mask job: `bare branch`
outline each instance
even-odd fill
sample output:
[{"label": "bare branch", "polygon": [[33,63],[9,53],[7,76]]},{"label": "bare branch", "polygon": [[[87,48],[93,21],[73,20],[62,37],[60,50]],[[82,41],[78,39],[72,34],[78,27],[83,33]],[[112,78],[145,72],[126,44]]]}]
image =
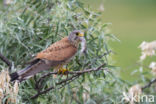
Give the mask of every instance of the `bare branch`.
[{"label": "bare branch", "polygon": [[[78,77],[80,75],[77,74],[75,75],[74,75],[71,77],[61,81],[61,82],[56,83],[56,86],[64,84],[65,85],[69,83],[72,81],[70,80],[74,80],[73,79]],[[46,90],[38,92],[37,94],[31,97],[31,99],[34,99],[38,97],[39,95],[44,94],[53,89],[55,89],[54,85],[53,87],[52,85],[51,87],[46,89]],[[64,87],[65,86],[61,86],[60,88]],[[66,83],[67,81],[68,83]],[[68,82],[68,81],[69,81],[70,82]]]},{"label": "bare branch", "polygon": [[141,90],[145,90],[147,88],[152,87],[150,86],[154,83],[156,83],[156,78],[152,80],[150,82],[141,88],[143,89]]},{"label": "bare branch", "polygon": [[[51,90],[56,89],[56,87],[58,88],[59,89],[70,83],[76,79],[80,76],[86,73],[87,73],[100,70],[104,70],[103,66],[104,68],[106,65],[106,63],[105,63],[101,65],[97,68],[90,69],[86,69],[82,71],[69,71],[66,73],[72,75],[72,76],[59,82],[55,84],[56,86],[52,86],[51,87],[46,89],[43,91],[38,91],[37,89],[37,94],[31,97],[31,99],[35,99],[36,98],[40,95],[44,94],[50,91]],[[49,73],[44,75],[36,82],[37,86],[44,78],[53,74],[59,74],[56,72],[51,72]],[[39,85],[38,88],[40,88]],[[61,86],[59,87],[57,87],[57,86]]]},{"label": "bare branch", "polygon": [[0,59],[4,62],[9,66],[9,70],[11,70],[12,64],[7,58],[0,53]]},{"label": "bare branch", "polygon": [[[102,67],[106,65],[107,64],[102,64],[101,66],[95,69],[86,69],[82,71],[69,71],[65,73],[68,74],[77,74],[88,73],[93,71],[97,71],[101,69]],[[40,78],[37,82],[39,82],[46,77],[47,77],[53,74],[58,74],[58,72],[50,72],[46,74],[45,74],[41,77]]]}]

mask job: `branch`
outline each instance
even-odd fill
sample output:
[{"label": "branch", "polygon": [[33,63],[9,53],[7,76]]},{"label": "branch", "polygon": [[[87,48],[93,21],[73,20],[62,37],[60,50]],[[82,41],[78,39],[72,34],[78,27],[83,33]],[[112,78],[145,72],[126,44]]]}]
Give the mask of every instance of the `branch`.
[{"label": "branch", "polygon": [[[56,83],[56,86],[60,85],[65,83],[65,85],[70,83],[72,79],[73,82],[74,78],[79,77],[78,73],[77,75],[75,75],[71,77],[61,81],[61,82]],[[53,89],[55,89],[54,85],[53,87],[52,85],[51,87],[46,89],[46,90],[38,92],[37,94],[31,97],[31,99],[34,99],[38,97],[39,95],[44,94]],[[60,88],[64,87],[65,86],[61,86]],[[67,81],[68,83],[66,83]],[[69,81],[70,82],[68,82],[68,81]]]},{"label": "branch", "polygon": [[[35,99],[36,98],[40,95],[44,94],[51,90],[56,89],[56,87],[57,86],[61,86],[57,89],[59,89],[70,83],[76,79],[80,76],[86,73],[87,73],[100,70],[104,70],[105,69],[101,67],[107,66],[106,65],[106,63],[105,63],[101,65],[97,68],[91,69],[86,69],[82,71],[68,71],[67,74],[71,74],[72,76],[59,82],[54,85],[57,85],[54,87],[55,86],[51,86],[51,87],[46,89],[43,91],[37,91],[37,94],[31,97],[31,99]],[[56,72],[50,72],[50,73],[43,75],[36,83],[38,86],[39,84],[44,78],[53,74],[59,74]]]},{"label": "branch", "polygon": [[[87,73],[94,71],[97,71],[101,69],[102,67],[106,65],[106,63],[103,64],[97,68],[95,69],[86,69],[82,71],[69,71],[64,74],[81,74],[84,73],[82,74]],[[37,82],[39,82],[46,77],[47,77],[53,74],[58,74],[58,72],[50,72],[46,74],[45,74],[42,76],[40,78]]]},{"label": "branch", "polygon": [[154,83],[156,83],[156,78],[152,80],[150,82],[141,88],[143,89],[141,90],[145,90],[147,88],[152,87],[150,86]]},{"label": "branch", "polygon": [[7,58],[0,53],[0,59],[4,62],[9,66],[9,70],[11,70],[12,64]]}]

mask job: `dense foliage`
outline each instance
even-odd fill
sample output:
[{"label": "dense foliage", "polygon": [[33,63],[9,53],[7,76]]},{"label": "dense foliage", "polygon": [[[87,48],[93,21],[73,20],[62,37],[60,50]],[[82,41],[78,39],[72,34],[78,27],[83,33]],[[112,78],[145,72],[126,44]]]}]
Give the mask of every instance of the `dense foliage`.
[{"label": "dense foliage", "polygon": [[[123,91],[127,91],[130,83],[126,82],[118,77],[118,69],[112,66],[111,65],[110,48],[108,44],[108,40],[112,39],[116,39],[113,34],[108,33],[107,24],[103,24],[100,19],[100,13],[92,12],[81,3],[75,0],[26,0],[24,1],[20,0],[14,2],[3,11],[0,16],[0,52],[9,59],[13,62],[14,67],[12,68],[12,72],[19,70],[24,67],[25,67],[27,62],[33,58],[37,52],[39,52],[47,47],[51,44],[59,40],[63,37],[68,35],[72,31],[76,29],[85,31],[85,36],[87,43],[87,56],[81,56],[79,52],[71,63],[67,67],[72,70],[82,70],[88,68],[96,68],[105,62],[107,70],[102,70],[95,72],[86,74],[73,81],[67,85],[62,88],[58,88],[54,83],[66,78],[66,76],[58,76],[56,79],[52,76],[45,79],[43,83],[43,87],[41,90],[48,88],[53,85],[57,88],[45,94],[41,95],[36,99],[30,99],[30,97],[36,94],[35,87],[35,79],[38,79],[43,73],[47,73],[48,71],[41,73],[27,81],[21,83],[19,87],[19,94],[17,99],[19,104],[23,103],[42,104],[78,104],[76,103],[83,104],[99,104],[124,103],[122,100],[123,95]],[[2,62],[0,62],[1,66],[6,65]]]},{"label": "dense foliage", "polygon": [[[68,66],[69,69],[74,70],[82,70],[86,68],[97,68],[100,64],[108,62],[107,57],[107,52],[109,55],[109,48],[107,44],[108,39],[114,35],[107,33],[107,24],[102,24],[99,19],[100,13],[96,13],[91,11],[86,8],[84,8],[83,4],[77,1],[73,0],[70,1],[58,0],[53,1],[49,0],[36,1],[34,0],[26,0],[25,2],[21,1],[16,2],[8,8],[7,12],[3,12],[3,15],[1,15],[0,24],[1,22],[0,31],[0,40],[1,52],[14,63],[17,71],[24,66],[26,62],[32,58],[36,53],[44,49],[56,41],[61,39],[63,37],[68,35],[73,30],[77,29],[85,31],[85,37],[87,41],[87,56],[82,56],[78,53],[74,60]],[[35,100],[30,100],[30,96],[36,93],[34,89],[34,81],[35,80],[31,79],[25,82],[21,83],[19,91],[19,102],[27,102],[36,103],[34,102],[42,103],[51,102],[60,104],[61,103],[77,103],[75,102],[83,103],[88,101],[93,102],[103,102],[103,97],[106,96],[104,92],[106,93],[109,86],[107,87],[108,84],[113,84],[115,80],[113,82],[111,74],[107,76],[105,71],[98,71],[100,72],[86,74],[82,77],[68,85],[64,88],[51,91],[45,95],[41,95]],[[44,88],[47,88],[60,79],[60,77],[55,79],[50,76],[44,84]],[[109,102],[108,94],[106,98]],[[101,95],[101,98],[97,97]],[[40,76],[38,74],[37,78]],[[110,93],[110,90],[107,91]],[[15,69],[12,70],[15,71]]]}]

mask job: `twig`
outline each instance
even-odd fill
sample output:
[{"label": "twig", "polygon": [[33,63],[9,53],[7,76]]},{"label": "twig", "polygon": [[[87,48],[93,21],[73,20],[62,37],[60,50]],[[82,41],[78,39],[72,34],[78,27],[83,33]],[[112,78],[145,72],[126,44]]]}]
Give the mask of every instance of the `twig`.
[{"label": "twig", "polygon": [[156,78],[152,80],[150,82],[141,88],[143,89],[141,90],[145,90],[145,89],[150,87],[153,83],[156,83]]},{"label": "twig", "polygon": [[[34,99],[38,97],[39,95],[44,94],[53,89],[55,89],[54,85],[53,87],[52,85],[51,87],[46,89],[46,90],[38,92],[37,94],[31,97],[31,99]],[[76,75],[74,75],[71,77],[61,81],[61,82],[56,83],[56,86],[60,85],[65,83],[69,81],[70,83],[70,80],[74,80],[72,79],[79,76],[78,74]],[[61,88],[63,87],[65,86],[61,86]],[[65,85],[66,85],[67,84],[65,84]]]},{"label": "twig", "polygon": [[[82,71],[69,71],[65,73],[68,74],[77,74],[88,73],[93,71],[97,71],[101,69],[102,67],[106,65],[107,64],[102,64],[102,65],[95,69],[86,69]],[[46,74],[41,77],[40,78],[37,82],[39,82],[46,77],[51,75],[54,74],[58,74],[58,72],[50,72]]]},{"label": "twig", "polygon": [[[86,73],[93,72],[94,71],[103,70],[102,66],[103,67],[106,66],[106,63],[105,63],[101,65],[97,68],[91,69],[86,69],[82,71],[71,71],[67,72],[67,74],[71,74],[72,76],[59,82],[55,84],[56,86],[60,85],[62,87],[57,88],[59,89],[70,83],[74,80],[78,78],[80,76]],[[41,91],[37,91],[37,94],[31,97],[31,99],[35,99],[36,98],[40,95],[44,94],[53,89],[56,89],[56,87],[52,86],[51,87],[46,89],[47,90]],[[38,80],[36,84],[39,84],[41,80],[42,81],[45,77],[52,75],[53,74],[59,74],[56,72],[51,72],[49,73],[44,75]]]},{"label": "twig", "polygon": [[0,59],[4,62],[9,66],[9,70],[11,70],[12,64],[7,58],[0,53]]}]

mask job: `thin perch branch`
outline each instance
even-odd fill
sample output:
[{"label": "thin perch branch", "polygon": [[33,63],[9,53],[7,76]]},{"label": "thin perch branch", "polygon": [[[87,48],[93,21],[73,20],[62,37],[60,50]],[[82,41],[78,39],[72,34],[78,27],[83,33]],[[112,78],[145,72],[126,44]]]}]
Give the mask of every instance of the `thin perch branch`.
[{"label": "thin perch branch", "polygon": [[[57,85],[54,87],[55,86],[51,86],[51,87],[46,89],[43,91],[37,91],[37,94],[31,97],[31,99],[35,99],[36,98],[40,95],[44,94],[51,90],[56,89],[56,87],[57,86],[61,86],[57,88],[59,89],[70,83],[74,80],[78,78],[80,76],[86,73],[87,73],[100,70],[104,70],[103,66],[104,68],[106,65],[106,63],[105,63],[101,65],[97,68],[90,69],[86,69],[82,71],[69,71],[66,73],[72,75],[72,76],[59,82],[54,85]],[[49,73],[44,75],[36,82],[37,86],[40,82],[41,81],[46,77],[51,75],[54,74],[59,74],[56,72],[51,72]]]},{"label": "thin perch branch", "polygon": [[[93,71],[97,71],[101,69],[102,67],[106,65],[107,64],[102,64],[101,66],[96,69],[86,69],[82,71],[69,71],[65,73],[68,74],[77,74],[88,73]],[[39,82],[46,77],[51,75],[54,74],[58,74],[58,72],[50,72],[46,74],[41,77],[40,78],[37,82]]]}]

